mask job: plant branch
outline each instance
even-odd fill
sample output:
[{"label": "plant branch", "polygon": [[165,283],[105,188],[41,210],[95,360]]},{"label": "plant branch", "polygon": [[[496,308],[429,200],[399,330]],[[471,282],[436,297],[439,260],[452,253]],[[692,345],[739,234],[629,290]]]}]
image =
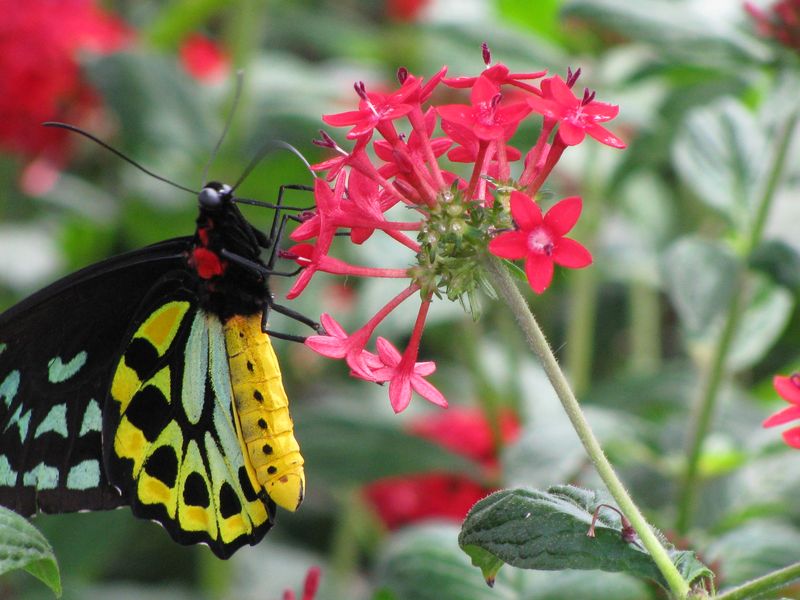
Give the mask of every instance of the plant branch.
[{"label": "plant branch", "polygon": [[800,562],[798,562],[745,583],[737,587],[727,591],[717,596],[715,600],[743,600],[757,597],[764,593],[782,586],[800,578]]},{"label": "plant branch", "polygon": [[676,524],[676,531],[683,536],[691,525],[695,496],[699,481],[699,466],[703,443],[709,431],[720,387],[724,377],[727,358],[743,311],[743,302],[746,289],[746,263],[761,241],[765,222],[779,181],[785,165],[792,133],[799,117],[796,111],[785,123],[762,195],[759,199],[742,261],[722,332],[718,339],[699,394],[692,410],[691,427],[687,445],[685,469],[679,490],[678,509]]},{"label": "plant branch", "polygon": [[621,510],[631,523],[644,546],[650,554],[676,598],[686,598],[690,587],[672,562],[668,553],[655,534],[617,476],[592,431],[544,335],[522,295],[515,285],[502,262],[493,256],[487,256],[485,262],[490,278],[499,297],[503,299],[514,315],[530,347],[540,360],[545,372],[554,388],[579,438],[602,479]]}]

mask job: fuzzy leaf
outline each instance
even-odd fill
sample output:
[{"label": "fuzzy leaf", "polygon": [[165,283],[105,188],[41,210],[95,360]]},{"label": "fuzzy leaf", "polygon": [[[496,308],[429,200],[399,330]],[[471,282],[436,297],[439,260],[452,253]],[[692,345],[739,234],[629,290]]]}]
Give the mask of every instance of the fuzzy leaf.
[{"label": "fuzzy leaf", "polygon": [[19,569],[24,569],[47,585],[57,597],[61,596],[62,591],[59,571],[52,548],[44,536],[23,517],[4,507],[0,507],[0,574]]},{"label": "fuzzy leaf", "polygon": [[[492,583],[499,569],[498,561],[526,569],[549,570],[575,569],[586,570],[620,571],[654,580],[665,587],[663,578],[648,553],[636,545],[622,541],[619,517],[609,509],[601,509],[596,528],[596,537],[590,538],[587,534],[595,508],[606,501],[599,493],[570,486],[554,486],[546,492],[527,489],[503,490],[483,499],[473,507],[463,525],[459,540],[460,546],[471,558],[474,565],[480,567],[487,582]],[[689,582],[712,573],[691,552],[670,550],[673,562]]]}]

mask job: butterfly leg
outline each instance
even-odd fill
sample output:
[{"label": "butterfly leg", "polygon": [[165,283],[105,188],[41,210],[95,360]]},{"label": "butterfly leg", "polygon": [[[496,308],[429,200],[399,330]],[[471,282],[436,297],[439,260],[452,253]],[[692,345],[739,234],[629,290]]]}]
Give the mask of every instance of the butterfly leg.
[{"label": "butterfly leg", "polygon": [[301,271],[303,267],[299,267],[293,271],[281,272],[272,270],[269,266],[265,266],[261,264],[224,249],[222,249],[220,253],[223,258],[247,268],[265,278],[271,276],[294,277]]},{"label": "butterfly leg", "polygon": [[283,314],[307,325],[316,331],[319,335],[325,335],[325,329],[318,323],[296,311],[270,301],[265,304],[262,315],[261,330],[272,337],[303,343],[305,342],[306,336],[285,333],[279,332],[269,329],[268,324],[269,313],[272,308],[277,312]]}]

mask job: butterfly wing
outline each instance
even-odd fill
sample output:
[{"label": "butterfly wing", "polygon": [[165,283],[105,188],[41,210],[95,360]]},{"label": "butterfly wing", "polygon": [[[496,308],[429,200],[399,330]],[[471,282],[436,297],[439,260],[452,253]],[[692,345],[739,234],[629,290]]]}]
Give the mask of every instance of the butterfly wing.
[{"label": "butterfly wing", "polygon": [[108,483],[102,464],[102,414],[115,356],[147,289],[167,273],[185,267],[185,256],[192,238],[178,238],[100,262],[75,273],[38,292],[0,315],[0,503],[26,516],[37,512],[64,512],[112,508],[125,503],[124,497]]},{"label": "butterfly wing", "polygon": [[129,499],[134,515],[159,521],[176,541],[183,544],[206,543],[221,558],[226,558],[242,545],[257,543],[272,525],[276,505],[263,493],[257,493],[242,451],[242,439],[235,406],[223,323],[218,316],[200,308],[195,279],[187,272],[174,272],[153,288],[137,314],[114,372],[104,418],[104,460],[110,480]]}]

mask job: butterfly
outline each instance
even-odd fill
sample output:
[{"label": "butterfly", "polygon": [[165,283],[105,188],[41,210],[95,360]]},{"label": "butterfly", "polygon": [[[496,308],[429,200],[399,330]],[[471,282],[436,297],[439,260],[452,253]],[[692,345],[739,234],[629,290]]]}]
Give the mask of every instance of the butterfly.
[{"label": "butterfly", "polygon": [[[277,505],[294,512],[306,490],[303,464],[270,336],[302,341],[303,337],[266,331],[269,311],[277,311],[319,330],[317,323],[274,301],[269,286],[269,275],[293,275],[275,271],[278,243],[288,216],[282,203],[284,189],[304,186],[282,186],[276,205],[235,197],[235,187],[210,181],[197,193],[198,215],[194,234],[161,242],[93,264],[46,287],[0,315],[0,503],[27,517],[39,511],[51,513],[108,509],[129,504],[135,516],[160,522],[174,540],[182,544],[205,543],[219,558],[227,558],[244,544],[257,544],[273,525]],[[269,236],[253,226],[239,210],[240,202],[276,209]],[[64,124],[56,125],[76,131],[121,154],[90,134]],[[122,156],[143,171],[161,178]]]}]

